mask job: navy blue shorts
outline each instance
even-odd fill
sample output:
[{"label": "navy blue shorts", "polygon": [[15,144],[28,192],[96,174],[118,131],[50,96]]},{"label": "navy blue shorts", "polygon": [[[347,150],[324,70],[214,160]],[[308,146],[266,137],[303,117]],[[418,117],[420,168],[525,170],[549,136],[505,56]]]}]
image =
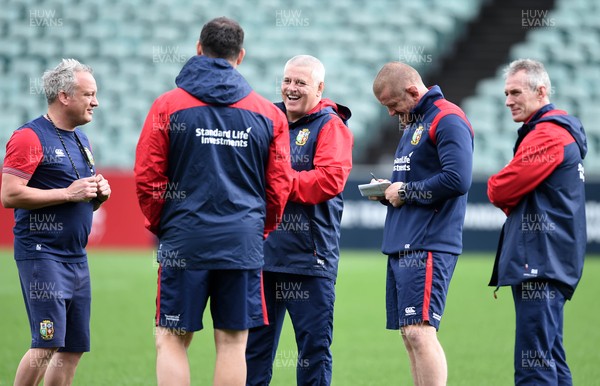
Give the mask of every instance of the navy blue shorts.
[{"label": "navy blue shorts", "polygon": [[399,329],[403,326],[426,322],[437,330],[443,315],[448,287],[459,256],[445,253],[421,251],[409,251],[399,255],[389,255],[388,260],[386,298],[387,322],[387,329]]},{"label": "navy blue shorts", "polygon": [[180,333],[198,331],[203,329],[202,316],[210,297],[210,308],[213,321],[213,327],[218,329],[243,330],[268,324],[265,301],[263,291],[261,270],[197,270],[159,267],[158,274],[157,307],[155,321],[157,326],[176,330]]},{"label": "navy blue shorts", "polygon": [[89,271],[87,262],[77,263],[64,263],[48,259],[36,259],[32,260],[16,260],[23,295],[29,320],[32,339],[31,348],[57,348],[63,352],[90,352],[90,318],[91,292]]}]

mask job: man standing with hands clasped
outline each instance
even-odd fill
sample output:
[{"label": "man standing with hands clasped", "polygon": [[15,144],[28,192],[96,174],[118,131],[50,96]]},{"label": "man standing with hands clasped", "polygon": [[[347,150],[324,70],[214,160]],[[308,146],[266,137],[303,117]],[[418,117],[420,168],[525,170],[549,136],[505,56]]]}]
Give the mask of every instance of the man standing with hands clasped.
[{"label": "man standing with hands clasped", "polygon": [[473,134],[470,124],[460,108],[444,99],[439,86],[425,87],[417,71],[404,63],[392,62],[385,65],[378,74],[373,85],[374,94],[392,116],[397,115],[404,129],[395,155],[391,185],[385,190],[385,197],[370,197],[389,206],[385,222],[382,251],[388,256],[387,287],[386,294],[388,329],[400,329],[409,356],[414,384],[418,386],[446,385],[447,369],[445,355],[436,335],[444,310],[448,287],[459,255],[462,251],[462,234],[468,190],[471,184],[473,144]]},{"label": "man standing with hands clasped", "polygon": [[57,67],[44,73],[42,80],[48,104],[48,113],[25,124],[14,132],[8,143],[2,173],[1,201],[4,208],[15,208],[14,251],[32,335],[31,347],[20,361],[14,385],[38,385],[43,379],[45,385],[62,385],[71,384],[79,361],[83,353],[90,350],[90,316],[91,294],[89,273],[85,248],[91,228],[93,211],[109,198],[111,191],[108,181],[96,173],[90,145],[86,136],[77,126],[86,124],[92,120],[93,109],[98,106],[96,85],[91,68],[73,59],[64,59]]},{"label": "man standing with hands clasped", "polygon": [[555,107],[549,100],[551,85],[549,77],[542,63],[527,59],[520,59],[511,63],[505,70],[505,84],[506,106],[510,109],[514,122],[522,122],[514,149],[514,157],[507,166],[488,180],[488,195],[491,202],[506,214],[507,218],[502,230],[490,286],[512,286],[516,315],[516,333],[514,359],[515,385],[573,385],[563,345],[563,315],[565,302],[572,297],[582,275],[586,245],[585,180],[583,162],[587,149],[585,132],[580,121]]}]

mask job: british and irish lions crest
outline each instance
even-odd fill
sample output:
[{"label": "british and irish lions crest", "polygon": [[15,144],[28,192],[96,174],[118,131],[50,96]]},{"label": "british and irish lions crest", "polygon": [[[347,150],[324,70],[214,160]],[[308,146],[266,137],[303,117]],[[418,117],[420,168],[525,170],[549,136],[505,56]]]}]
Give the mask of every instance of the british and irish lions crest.
[{"label": "british and irish lions crest", "polygon": [[40,335],[43,340],[49,340],[53,339],[54,333],[54,325],[52,321],[47,319],[40,322]]},{"label": "british and irish lions crest", "polygon": [[300,131],[297,135],[295,140],[295,144],[299,146],[303,146],[308,140],[309,135],[310,133],[309,129],[306,128],[301,130]]},{"label": "british and irish lions crest", "polygon": [[417,129],[415,131],[412,137],[411,142],[412,145],[417,145],[419,142],[422,136],[424,129],[425,128],[421,125],[419,125]]},{"label": "british and irish lions crest", "polygon": [[88,159],[91,165],[94,166],[95,164],[94,158],[92,152],[86,147],[84,147],[84,149],[86,156]]}]

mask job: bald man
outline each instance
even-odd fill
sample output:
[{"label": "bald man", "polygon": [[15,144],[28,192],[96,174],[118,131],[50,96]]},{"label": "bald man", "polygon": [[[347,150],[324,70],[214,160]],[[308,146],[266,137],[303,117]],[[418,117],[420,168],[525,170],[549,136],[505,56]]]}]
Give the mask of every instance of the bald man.
[{"label": "bald man", "polygon": [[437,333],[444,310],[448,287],[459,255],[462,251],[462,234],[468,190],[471,184],[473,144],[473,132],[469,122],[460,108],[446,100],[438,86],[427,88],[414,68],[399,62],[392,62],[385,65],[378,74],[373,85],[374,94],[391,116],[398,116],[402,134],[395,156],[390,186],[383,197],[370,197],[388,206],[383,239],[382,252],[388,256],[386,300],[388,329],[400,330],[409,356],[414,384],[418,386],[445,385],[447,380],[447,366],[444,352],[437,338]]}]

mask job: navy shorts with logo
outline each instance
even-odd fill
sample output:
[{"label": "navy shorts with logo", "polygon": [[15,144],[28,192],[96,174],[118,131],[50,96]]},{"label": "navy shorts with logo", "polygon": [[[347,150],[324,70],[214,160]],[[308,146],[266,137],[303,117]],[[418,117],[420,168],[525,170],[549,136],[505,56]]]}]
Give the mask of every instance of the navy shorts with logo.
[{"label": "navy shorts with logo", "polygon": [[404,326],[426,322],[437,330],[443,315],[448,287],[459,256],[446,253],[422,251],[408,251],[398,255],[389,255],[388,260],[386,298],[387,324],[386,328],[397,330]]},{"label": "navy shorts with logo", "polygon": [[160,266],[158,272],[157,309],[155,319],[156,326],[184,331],[198,331],[203,329],[202,319],[204,310],[210,297],[210,308],[213,321],[213,327],[218,329],[243,330],[268,324],[265,301],[263,291],[261,270],[195,270]]},{"label": "navy shorts with logo", "polygon": [[16,260],[23,295],[30,325],[32,339],[31,348],[58,348],[62,352],[90,352],[90,318],[91,296],[90,276],[87,262],[75,263],[64,263],[45,258],[44,259]]}]

